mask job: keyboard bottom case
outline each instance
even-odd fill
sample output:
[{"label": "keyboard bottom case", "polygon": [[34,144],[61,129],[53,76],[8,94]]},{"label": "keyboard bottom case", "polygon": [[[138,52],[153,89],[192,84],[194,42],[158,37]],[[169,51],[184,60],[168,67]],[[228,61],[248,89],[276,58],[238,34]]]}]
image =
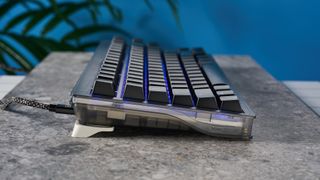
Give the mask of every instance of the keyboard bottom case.
[{"label": "keyboard bottom case", "polygon": [[168,107],[139,103],[130,103],[122,101],[111,101],[97,100],[74,96],[72,100],[77,118],[80,125],[99,127],[130,126],[140,127],[159,128],[182,130],[188,130],[193,129],[208,135],[222,137],[249,140],[251,136],[252,125],[254,117],[249,115],[224,113],[219,111],[198,111],[187,110],[184,108]]}]

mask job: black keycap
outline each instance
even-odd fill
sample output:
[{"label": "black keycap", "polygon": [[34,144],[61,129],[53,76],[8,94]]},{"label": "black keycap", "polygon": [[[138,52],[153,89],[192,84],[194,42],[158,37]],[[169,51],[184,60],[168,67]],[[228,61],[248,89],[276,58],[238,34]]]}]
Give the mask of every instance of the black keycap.
[{"label": "black keycap", "polygon": [[208,89],[196,89],[194,90],[196,98],[196,106],[200,108],[202,108],[217,109],[218,108],[217,104],[216,99],[211,90],[212,89],[206,88]]},{"label": "black keycap", "polygon": [[144,100],[144,95],[143,84],[141,83],[136,83],[132,82],[128,81],[130,82],[127,81],[125,89],[125,92],[124,97],[127,98],[139,100]]},{"label": "black keycap", "polygon": [[110,80],[98,79],[95,81],[94,88],[94,94],[100,95],[111,96],[115,96],[115,91],[113,82]]},{"label": "black keycap", "polygon": [[193,102],[190,90],[189,90],[187,82],[185,77],[184,76],[178,57],[176,53],[170,52],[165,52],[164,55],[166,63],[166,67],[168,75],[169,83],[171,88],[172,94],[172,104],[175,105],[179,105],[186,106],[190,107],[193,106]]},{"label": "black keycap", "polygon": [[196,107],[200,108],[217,109],[218,109],[218,107],[216,99],[208,84],[197,63],[193,56],[189,53],[183,53],[185,54],[181,55],[181,60],[184,67],[186,71],[187,76],[189,80],[194,93],[195,103]]},{"label": "black keycap", "polygon": [[132,42],[130,53],[130,57],[128,67],[127,77],[126,81],[124,94],[124,98],[128,99],[132,99],[140,101],[144,100],[144,70],[144,50],[143,43],[140,41],[142,40],[134,39]]},{"label": "black keycap", "polygon": [[[202,48],[195,48],[191,50],[186,48],[180,49],[178,54],[175,52],[165,52],[162,57],[160,48],[156,45],[150,45],[146,48],[141,40],[134,39],[130,48],[128,67],[126,71],[124,86],[123,98],[138,101],[142,101],[146,100],[150,103],[168,104],[170,94],[173,106],[179,106],[190,107],[194,106],[200,109],[221,109],[222,111],[243,112],[240,102],[237,96],[228,84],[228,82],[223,72],[211,56],[207,55]],[[102,63],[93,87],[93,94],[111,97],[116,96],[117,85],[119,84],[120,72],[123,66],[124,51],[125,45],[123,40],[115,37],[110,44],[105,57]]]},{"label": "black keycap", "polygon": [[166,87],[166,83],[164,79],[165,75],[165,73],[163,70],[162,65],[161,52],[159,47],[155,45],[151,46],[148,46],[148,53],[147,51],[148,57],[148,83],[149,81],[148,88],[148,101],[152,102],[163,103],[167,104],[169,101],[168,99],[168,95]]},{"label": "black keycap", "polygon": [[117,37],[115,37],[111,42],[106,54],[105,60],[103,62],[97,75],[97,78],[94,84],[93,90],[93,94],[113,97],[117,94],[115,92],[116,90],[116,86],[118,83],[119,78],[118,77],[120,69],[122,65],[122,54],[124,50],[124,44],[123,40]]},{"label": "black keycap", "polygon": [[239,112],[243,112],[239,100],[228,84],[228,82],[223,72],[218,65],[211,56],[208,55],[204,53],[197,53],[200,54],[194,53],[195,54],[199,64],[202,69],[205,73],[212,86],[216,93],[218,97],[218,103],[220,107],[221,110]]},{"label": "black keycap", "polygon": [[149,92],[148,99],[149,101],[153,101],[162,103],[166,103],[167,105],[168,101],[168,97],[166,89],[166,87],[160,86],[155,86],[149,85]]},{"label": "black keycap", "polygon": [[179,89],[175,88],[172,88],[173,100],[173,104],[176,105],[182,105],[191,107],[193,105],[192,102],[192,98],[190,92],[188,88]]},{"label": "black keycap", "polygon": [[238,100],[237,96],[233,95],[234,96],[220,96],[221,105],[220,109],[222,110],[229,111],[239,112],[243,112],[243,111],[240,104],[239,99]]},{"label": "black keycap", "polygon": [[231,89],[229,85],[217,85],[213,86],[213,89],[216,91],[223,90],[227,90]]},{"label": "black keycap", "polygon": [[220,96],[233,95],[234,95],[234,92],[231,90],[220,90],[215,92],[218,94],[216,95]]},{"label": "black keycap", "polygon": [[202,55],[206,54],[205,50],[203,48],[199,47],[200,48],[193,48],[192,50],[192,54],[195,55]]},{"label": "black keycap", "polygon": [[239,101],[233,90],[230,89],[230,86],[226,85],[217,85],[213,87],[216,89],[216,93],[218,96],[218,97],[220,104],[220,108],[221,110],[239,112],[243,112]]},{"label": "black keycap", "polygon": [[179,48],[178,50],[180,55],[182,56],[187,55],[192,55],[192,54],[189,48]]},{"label": "black keycap", "polygon": [[198,61],[202,69],[205,73],[211,84],[212,85],[227,85],[228,82],[224,74],[215,61],[210,56],[206,55],[200,55],[202,56],[197,56]]},{"label": "black keycap", "polygon": [[132,43],[136,44],[137,43],[144,45],[143,44],[143,40],[138,38],[134,38],[133,40],[132,38]]}]

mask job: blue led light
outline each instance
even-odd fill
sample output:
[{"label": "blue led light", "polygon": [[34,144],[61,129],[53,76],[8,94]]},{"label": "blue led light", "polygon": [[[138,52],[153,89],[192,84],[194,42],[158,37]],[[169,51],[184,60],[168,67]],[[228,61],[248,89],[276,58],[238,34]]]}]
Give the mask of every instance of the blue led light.
[{"label": "blue led light", "polygon": [[125,56],[125,60],[124,62],[126,67],[125,69],[123,81],[121,92],[121,96],[119,97],[123,98],[125,89],[126,82],[127,78],[128,68],[129,68],[130,54],[131,47],[128,47],[128,51],[127,49]]},{"label": "blue led light", "polygon": [[166,89],[168,96],[168,100],[170,105],[172,103],[171,98],[171,96],[169,90],[168,83],[169,83],[167,79],[167,76],[166,71],[167,73],[166,68],[164,63],[164,59],[162,55],[161,57],[162,61],[162,68],[164,76],[164,78]]},{"label": "blue led light", "polygon": [[214,114],[213,117],[215,119],[228,120],[230,120],[230,116],[229,115],[221,114]]},{"label": "blue led light", "polygon": [[221,120],[232,122],[241,122],[242,120],[242,118],[240,117],[236,117],[231,115],[216,113],[218,114],[212,114],[212,119]]},{"label": "blue led light", "polygon": [[106,96],[96,94],[92,94],[92,99],[93,99],[97,100],[105,98]]},{"label": "blue led light", "polygon": [[148,48],[144,47],[144,98],[146,102],[148,99],[148,62],[147,53],[147,49]]}]

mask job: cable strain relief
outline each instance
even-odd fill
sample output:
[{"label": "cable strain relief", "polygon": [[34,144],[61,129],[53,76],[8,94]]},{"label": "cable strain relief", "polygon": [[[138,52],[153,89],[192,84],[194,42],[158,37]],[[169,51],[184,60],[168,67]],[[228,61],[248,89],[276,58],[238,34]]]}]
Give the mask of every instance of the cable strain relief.
[{"label": "cable strain relief", "polygon": [[74,114],[74,110],[73,107],[69,106],[71,105],[57,104],[50,104],[48,110],[51,111],[58,113],[67,114]]}]

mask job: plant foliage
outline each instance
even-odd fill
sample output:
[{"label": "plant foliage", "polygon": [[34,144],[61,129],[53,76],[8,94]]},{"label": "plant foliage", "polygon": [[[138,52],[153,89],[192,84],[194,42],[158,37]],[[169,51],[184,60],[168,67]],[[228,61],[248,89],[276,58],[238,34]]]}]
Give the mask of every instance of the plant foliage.
[{"label": "plant foliage", "polygon": [[[17,6],[23,6],[26,10],[12,18],[0,30],[0,70],[1,68],[8,74],[15,74],[17,70],[9,66],[5,57],[6,54],[13,61],[20,66],[22,71],[29,72],[33,67],[33,66],[28,59],[21,51],[21,50],[13,45],[12,41],[19,44],[39,61],[41,61],[50,51],[82,51],[94,47],[98,44],[98,41],[88,42],[82,42],[80,38],[102,32],[106,33],[113,32],[127,36],[131,36],[128,32],[113,24],[104,24],[98,23],[98,18],[101,14],[100,9],[105,8],[109,13],[113,20],[120,24],[124,19],[121,9],[110,2],[110,0],[87,0],[68,2],[62,2],[55,0],[50,0],[46,1],[40,0],[8,0],[0,3],[0,20],[2,20],[4,15]],[[82,10],[87,11],[92,21],[92,24],[79,28],[77,22],[71,18],[72,15]],[[72,32],[66,32],[60,40],[57,40],[47,35],[52,31],[58,27],[61,23],[65,23],[72,28]],[[176,0],[166,0],[172,12],[178,25],[180,25]],[[46,19],[48,19],[42,27],[41,32],[38,36],[30,35],[29,34],[35,27]],[[18,33],[12,31],[13,28],[20,24],[23,24],[22,32]],[[154,8],[149,0],[144,0],[145,5],[152,11]]]}]

